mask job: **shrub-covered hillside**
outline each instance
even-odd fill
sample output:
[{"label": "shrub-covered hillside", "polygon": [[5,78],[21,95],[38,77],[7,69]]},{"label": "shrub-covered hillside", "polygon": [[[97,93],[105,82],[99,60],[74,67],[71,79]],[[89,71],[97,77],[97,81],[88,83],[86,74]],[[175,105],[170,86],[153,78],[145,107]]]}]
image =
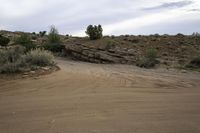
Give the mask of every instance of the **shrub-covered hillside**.
[{"label": "shrub-covered hillside", "polygon": [[[49,33],[42,35],[35,33],[26,33],[28,35],[31,42],[30,44],[50,51],[71,57],[73,59],[80,60],[97,63],[114,63],[129,64],[136,65],[142,67],[153,67],[157,66],[164,67],[190,67],[195,65],[195,68],[198,67],[197,58],[199,57],[200,49],[200,38],[199,34],[188,35],[188,36],[180,34],[174,35],[158,35],[158,34],[146,36],[123,35],[121,36],[105,36],[98,38],[94,40],[88,37],[74,37],[67,35],[59,35],[57,29],[53,26]],[[11,32],[1,31],[0,33],[3,34],[10,39],[9,45],[16,44],[15,38],[20,36],[25,33],[16,32]],[[148,51],[156,51],[156,55],[154,59],[147,58]]]},{"label": "shrub-covered hillside", "polygon": [[69,50],[72,52],[75,57],[85,60],[89,58],[91,62],[101,62],[97,60],[97,57],[102,56],[100,59],[107,57],[104,61],[103,59],[102,62],[112,62],[116,63],[133,64],[137,64],[137,60],[142,60],[146,56],[146,52],[150,49],[155,49],[156,53],[157,53],[157,57],[156,57],[159,62],[159,66],[176,67],[182,67],[186,65],[194,58],[199,55],[200,51],[200,36],[190,36],[178,35],[172,36],[166,35],[158,36],[160,35],[142,36],[135,36],[125,35],[123,36],[116,36],[118,37],[113,36],[109,37],[110,36],[103,37],[102,39],[90,41],[88,38],[73,38],[65,40],[65,44]]}]

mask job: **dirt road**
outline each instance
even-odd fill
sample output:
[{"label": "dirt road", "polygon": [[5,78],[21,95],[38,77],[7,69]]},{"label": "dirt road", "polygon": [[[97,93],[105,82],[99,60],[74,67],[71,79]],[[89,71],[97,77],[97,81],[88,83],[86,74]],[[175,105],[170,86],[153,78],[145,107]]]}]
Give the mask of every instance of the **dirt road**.
[{"label": "dirt road", "polygon": [[102,65],[70,61],[66,61],[59,59],[58,63],[61,68],[61,70],[49,75],[33,78],[14,80],[11,81],[0,79],[0,133],[200,133],[200,73],[189,72],[183,73],[173,70],[172,71],[161,69],[151,70],[141,69],[133,66],[119,65]]}]

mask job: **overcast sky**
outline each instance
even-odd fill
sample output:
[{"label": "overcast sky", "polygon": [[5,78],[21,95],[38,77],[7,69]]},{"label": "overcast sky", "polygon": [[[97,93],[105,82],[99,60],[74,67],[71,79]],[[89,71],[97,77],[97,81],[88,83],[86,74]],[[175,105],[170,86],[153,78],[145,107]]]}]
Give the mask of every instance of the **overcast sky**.
[{"label": "overcast sky", "polygon": [[182,33],[186,34],[190,34],[193,32],[200,32],[200,0],[0,0],[0,29],[6,30],[17,31],[37,32],[43,30],[48,30],[51,25],[55,25],[58,29],[61,34],[69,34],[83,36],[85,35],[84,31],[89,24],[101,24],[104,30],[104,34],[108,35],[135,34],[152,34],[156,33],[165,34],[163,33],[171,34]]}]

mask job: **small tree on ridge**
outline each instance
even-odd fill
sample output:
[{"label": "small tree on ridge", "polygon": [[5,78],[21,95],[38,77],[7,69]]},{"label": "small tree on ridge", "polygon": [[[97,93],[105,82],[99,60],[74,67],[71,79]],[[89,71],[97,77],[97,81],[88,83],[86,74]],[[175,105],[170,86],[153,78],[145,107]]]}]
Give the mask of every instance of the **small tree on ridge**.
[{"label": "small tree on ridge", "polygon": [[94,25],[90,25],[87,27],[86,34],[89,36],[90,40],[96,40],[102,38],[103,35],[102,34],[103,30],[101,25],[95,26],[97,25],[92,26]]}]

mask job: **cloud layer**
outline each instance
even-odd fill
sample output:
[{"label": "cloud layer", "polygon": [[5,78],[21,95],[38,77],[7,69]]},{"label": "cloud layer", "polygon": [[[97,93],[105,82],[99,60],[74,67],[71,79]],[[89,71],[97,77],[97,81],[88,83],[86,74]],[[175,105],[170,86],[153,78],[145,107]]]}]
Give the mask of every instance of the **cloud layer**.
[{"label": "cloud layer", "polygon": [[157,6],[144,8],[144,10],[159,10],[173,8],[179,8],[184,7],[190,5],[194,3],[195,2],[191,1],[183,0],[185,1],[172,2],[168,2],[161,4]]},{"label": "cloud layer", "polygon": [[200,31],[200,0],[156,0],[152,1],[142,0],[103,0],[99,1],[89,0],[31,0],[0,0],[0,3],[5,3],[0,5],[0,29],[10,30],[14,31],[19,30],[32,32],[33,31],[48,30],[49,26],[53,24],[59,29],[60,33],[65,34],[71,34],[75,35],[84,36],[84,31],[89,24],[102,24],[104,30],[104,34],[110,35],[112,34],[116,35],[125,34],[148,34],[161,33],[175,34],[181,32],[186,34],[190,34],[194,31]]}]

